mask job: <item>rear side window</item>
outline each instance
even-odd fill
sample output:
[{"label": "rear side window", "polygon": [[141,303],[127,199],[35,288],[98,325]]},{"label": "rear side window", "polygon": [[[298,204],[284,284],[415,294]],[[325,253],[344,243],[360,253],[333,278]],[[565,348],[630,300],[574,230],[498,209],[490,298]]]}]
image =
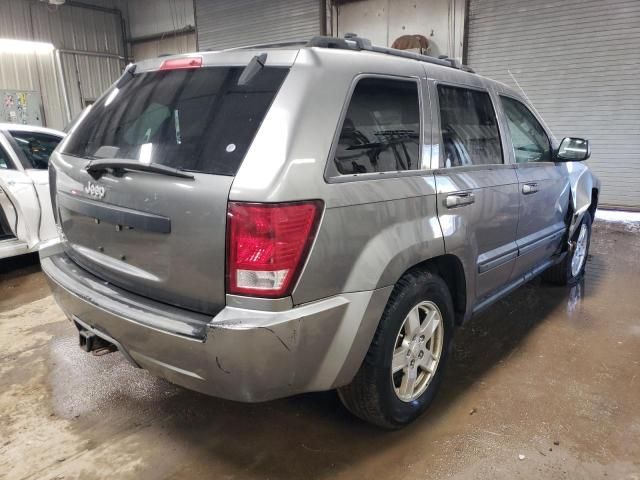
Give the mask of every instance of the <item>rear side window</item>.
[{"label": "rear side window", "polygon": [[420,112],[417,82],[412,81],[372,78],[364,78],[358,82],[353,92],[341,130],[334,158],[335,169],[341,174],[353,174],[413,170],[419,169],[420,135]]},{"label": "rear side window", "polygon": [[515,158],[517,163],[540,162],[547,162],[551,161],[552,157],[551,147],[549,139],[544,129],[527,107],[520,102],[507,97],[500,97],[507,122],[514,150]]},{"label": "rear side window", "polygon": [[138,74],[119,89],[115,87],[93,106],[66,144],[65,153],[90,159],[101,158],[131,159],[168,166],[189,171],[226,175],[235,175],[265,115],[288,72],[288,68],[265,67],[246,85],[237,85],[244,67],[209,67],[205,68],[159,71]]},{"label": "rear side window", "polygon": [[58,136],[35,132],[15,131],[8,131],[14,139],[26,157],[31,167],[35,169],[40,169],[47,170],[50,155],[60,142],[62,138]]},{"label": "rear side window", "polygon": [[440,165],[445,168],[474,165],[497,164],[503,163],[502,149],[496,117],[489,94],[481,91],[442,85],[438,85],[438,95],[439,99],[441,128],[443,140],[444,165]]}]

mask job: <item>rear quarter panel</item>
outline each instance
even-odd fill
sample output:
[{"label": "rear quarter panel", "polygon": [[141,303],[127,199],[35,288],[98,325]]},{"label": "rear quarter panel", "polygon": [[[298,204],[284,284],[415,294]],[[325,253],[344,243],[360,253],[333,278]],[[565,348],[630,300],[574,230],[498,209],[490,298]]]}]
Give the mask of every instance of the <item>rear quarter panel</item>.
[{"label": "rear quarter panel", "polygon": [[302,276],[293,294],[294,303],[302,303],[340,293],[371,290],[395,284],[407,269],[425,260],[444,253],[442,234],[437,218],[434,180],[432,175],[371,181],[353,182],[333,186],[334,194],[354,198],[352,204],[327,208],[314,246]]},{"label": "rear quarter panel", "polygon": [[[333,142],[341,127],[341,120],[354,80],[359,76],[372,74],[414,79],[426,77],[421,63],[368,52],[353,52],[312,48],[300,50],[298,57],[265,119],[232,185],[229,199],[237,201],[278,202],[312,199],[323,199],[325,208],[317,236],[304,269],[293,292],[293,303],[299,304],[345,292],[372,290],[394,284],[405,270],[419,262],[443,253],[442,234],[437,220],[434,179],[429,170],[372,177],[326,179],[325,172]],[[426,91],[422,82],[419,87],[424,109],[422,130],[423,162],[428,169],[431,161],[431,122]]]}]

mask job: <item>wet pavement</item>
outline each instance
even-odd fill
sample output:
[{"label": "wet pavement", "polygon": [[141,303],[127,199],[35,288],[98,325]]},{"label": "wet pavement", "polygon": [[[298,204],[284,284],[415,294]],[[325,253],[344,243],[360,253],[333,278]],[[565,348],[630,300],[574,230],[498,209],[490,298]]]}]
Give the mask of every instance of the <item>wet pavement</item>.
[{"label": "wet pavement", "polygon": [[198,478],[245,479],[286,479],[559,478],[604,478],[636,480],[640,478],[640,224],[596,221],[585,282],[571,289],[549,286],[535,279],[456,332],[455,351],[440,393],[431,409],[412,426],[397,432],[380,431],[349,416],[333,393],[310,394],[254,406],[213,399],[169,384],[127,364],[118,352],[97,358],[78,349],[75,330],[56,307],[34,256],[0,264],[0,479],[73,479],[77,478],[158,479]]}]

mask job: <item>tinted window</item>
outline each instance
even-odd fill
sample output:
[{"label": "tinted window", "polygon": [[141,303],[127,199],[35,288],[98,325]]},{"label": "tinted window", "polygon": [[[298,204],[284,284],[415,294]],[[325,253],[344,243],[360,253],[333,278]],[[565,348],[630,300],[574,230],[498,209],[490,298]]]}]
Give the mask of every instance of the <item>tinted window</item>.
[{"label": "tinted window", "polygon": [[10,131],[10,133],[26,157],[31,167],[37,169],[47,169],[50,155],[63,138],[57,136],[34,132],[16,131]]},{"label": "tinted window", "polygon": [[342,127],[334,159],[337,171],[342,174],[351,174],[419,169],[420,115],[417,82],[372,78],[366,78],[359,81],[354,90]]},{"label": "tinted window", "polygon": [[485,92],[442,85],[438,85],[441,127],[443,139],[444,157],[444,167],[451,167],[503,163],[501,142],[495,114],[489,94]]},{"label": "tinted window", "polygon": [[514,150],[516,162],[521,163],[547,161],[552,159],[550,142],[543,128],[529,109],[520,102],[507,97],[500,97],[506,118]]},{"label": "tinted window", "polygon": [[114,158],[139,160],[191,171],[228,175],[235,175],[246,152],[270,105],[288,72],[287,68],[265,67],[246,85],[237,85],[244,67],[213,67],[192,69],[149,72],[136,75],[121,88],[114,88],[94,105],[70,138],[65,148],[65,153],[88,158]]},{"label": "tinted window", "polygon": [[12,169],[14,168],[12,162],[2,147],[0,145],[0,170],[3,169]]}]

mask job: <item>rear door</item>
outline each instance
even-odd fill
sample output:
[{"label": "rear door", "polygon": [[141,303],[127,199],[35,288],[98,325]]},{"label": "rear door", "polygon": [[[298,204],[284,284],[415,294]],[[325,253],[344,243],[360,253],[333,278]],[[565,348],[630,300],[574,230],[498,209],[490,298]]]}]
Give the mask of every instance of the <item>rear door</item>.
[{"label": "rear door", "polygon": [[500,99],[511,147],[509,154],[513,156],[519,183],[520,208],[517,238],[519,254],[513,274],[513,277],[522,275],[550,258],[557,249],[566,230],[565,220],[569,203],[570,189],[565,164],[553,162],[553,155],[551,142],[545,130],[535,116],[524,103],[512,97],[500,95]]},{"label": "rear door", "polygon": [[[245,67],[216,66],[196,68],[173,62],[177,67],[144,72],[132,75],[104,95],[70,134],[52,158],[56,188],[55,200],[66,251],[79,265],[107,281],[133,292],[188,309],[213,314],[225,305],[225,234],[228,195],[234,176],[266,113],[288,72],[288,67],[266,65],[246,83],[238,81]],[[106,160],[113,165],[131,163],[127,168],[110,167],[88,173],[86,167]],[[174,173],[139,171],[152,166],[169,167]]]},{"label": "rear door", "polygon": [[505,284],[510,278],[517,253],[516,236],[519,197],[517,176],[511,165],[505,163],[501,139],[496,115],[489,92],[485,89],[440,83],[434,84],[440,121],[440,168],[435,171],[438,203],[438,214],[444,237],[446,251],[462,258],[465,270],[472,280],[470,284],[475,290],[475,298],[479,299],[487,296]]}]

